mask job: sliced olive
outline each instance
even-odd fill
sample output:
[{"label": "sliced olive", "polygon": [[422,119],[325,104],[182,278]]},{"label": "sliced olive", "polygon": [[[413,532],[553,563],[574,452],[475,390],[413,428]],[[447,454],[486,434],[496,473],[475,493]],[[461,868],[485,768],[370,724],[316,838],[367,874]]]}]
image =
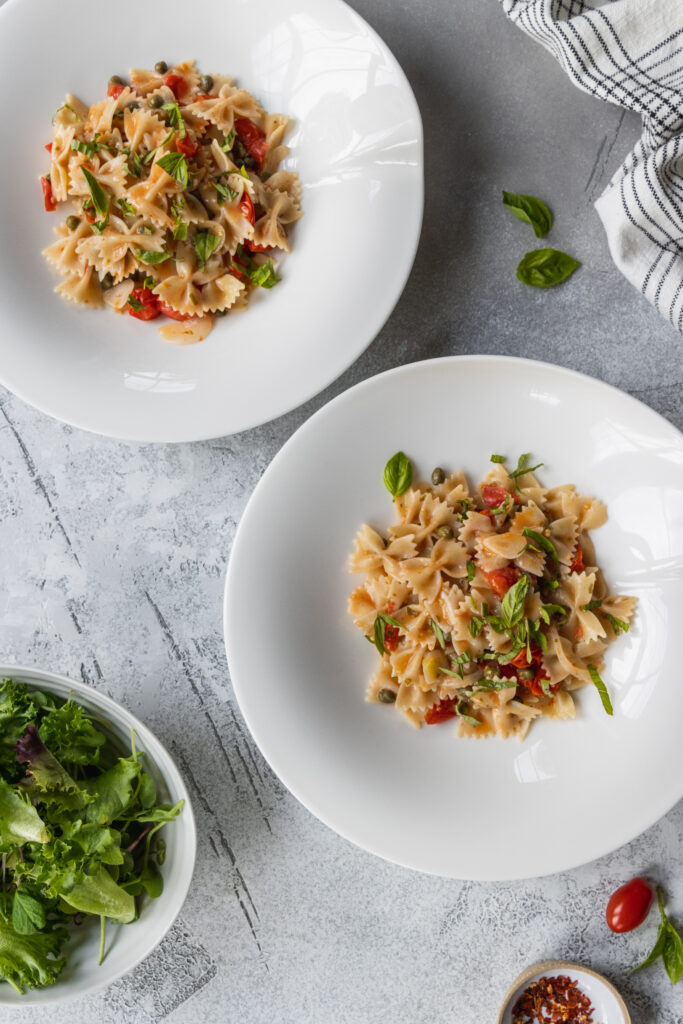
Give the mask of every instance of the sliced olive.
[{"label": "sliced olive", "polygon": [[433,486],[437,486],[443,483],[445,479],[445,474],[444,470],[440,467],[436,467],[433,471],[431,477]]},{"label": "sliced olive", "polygon": [[154,68],[155,72],[162,75],[167,73],[168,69],[168,64],[164,61],[160,61],[155,64]]},{"label": "sliced olive", "polygon": [[157,109],[163,105],[163,98],[160,94],[156,93],[149,98],[149,103],[150,107]]},{"label": "sliced olive", "polygon": [[101,280],[101,285],[102,289],[106,290],[112,287],[114,282],[112,274],[108,272],[104,276]]},{"label": "sliced olive", "polygon": [[450,525],[444,524],[438,528],[436,532],[439,537],[449,539],[453,537],[454,535],[452,527]]},{"label": "sliced olive", "polygon": [[205,75],[207,74],[201,76],[199,84],[202,92],[207,93],[213,88],[214,81],[211,75]]},{"label": "sliced olive", "polygon": [[66,220],[66,225],[69,230],[72,231],[76,230],[80,223],[80,218],[74,215],[70,215]]},{"label": "sliced olive", "polygon": [[109,80],[109,85],[123,85],[125,84],[123,80],[120,76],[116,75],[112,75]]},{"label": "sliced olive", "polygon": [[393,689],[385,688],[378,691],[378,698],[379,702],[387,704],[391,704],[395,703],[397,694]]}]

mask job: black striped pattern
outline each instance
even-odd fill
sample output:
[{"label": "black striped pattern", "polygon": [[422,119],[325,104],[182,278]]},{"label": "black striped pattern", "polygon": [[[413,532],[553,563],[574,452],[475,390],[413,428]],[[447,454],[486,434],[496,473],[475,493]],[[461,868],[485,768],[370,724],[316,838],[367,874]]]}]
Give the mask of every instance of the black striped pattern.
[{"label": "black striped pattern", "polygon": [[555,56],[576,86],[601,99],[639,113],[643,121],[643,138],[626,160],[595,205],[605,227],[612,256],[621,271],[676,328],[683,330],[683,73],[683,0],[500,0],[507,15]]}]

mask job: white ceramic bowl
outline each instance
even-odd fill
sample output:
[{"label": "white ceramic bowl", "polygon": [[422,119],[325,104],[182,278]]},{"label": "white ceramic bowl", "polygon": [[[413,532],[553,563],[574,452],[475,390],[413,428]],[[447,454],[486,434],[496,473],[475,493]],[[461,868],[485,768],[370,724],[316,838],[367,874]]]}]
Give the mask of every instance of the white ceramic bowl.
[{"label": "white ceramic bowl", "polygon": [[155,780],[160,800],[172,804],[183,798],[186,803],[179,817],[164,827],[162,834],[167,846],[166,857],[162,869],[164,891],[158,899],[145,898],[139,920],[127,926],[107,922],[107,955],[102,965],[98,967],[99,923],[93,918],[74,930],[66,948],[67,964],[54,985],[26,991],[22,996],[7,984],[0,984],[0,1005],[16,1008],[65,1002],[101,989],[132,969],[156,947],[176,919],[187,894],[192,878],[196,852],[196,828],[188,791],[170,755],[147,727],[117,703],[90,687],[62,676],[32,668],[3,665],[0,669],[0,677],[26,683],[32,688],[48,691],[65,700],[70,695],[98,720],[98,727],[107,733],[125,749],[129,749],[131,728],[135,733],[137,749],[147,755],[146,768]]},{"label": "white ceramic bowl", "polygon": [[[683,436],[668,422],[631,397],[600,382],[558,367],[516,358],[465,356],[432,360],[391,370],[345,392],[311,417],[282,448],[259,481],[236,532],[227,575],[225,605],[226,647],[235,694],[257,743],[280,778],[311,811],[347,838],[390,860],[436,874],[480,880],[514,879],[566,870],[611,851],[651,825],[683,796],[680,749],[683,715],[678,634],[683,608]],[[416,477],[427,480],[434,466],[465,470],[473,485],[489,471],[491,453],[505,453],[514,465],[520,452],[532,452],[544,486],[568,483],[607,502],[609,521],[592,535],[598,562],[612,591],[638,597],[632,628],[608,649],[604,676],[615,714],[608,718],[592,685],[578,692],[576,720],[535,722],[525,740],[458,740],[453,723],[415,730],[393,708],[364,702],[365,689],[378,661],[374,646],[367,644],[347,614],[348,594],[362,581],[347,570],[356,532],[364,521],[379,529],[395,520],[391,500],[382,482],[383,465],[400,448],[414,461]],[[557,835],[547,808],[565,809],[580,822]]]},{"label": "white ceramic bowl", "polygon": [[549,960],[534,964],[528,968],[517,978],[504,998],[496,1024],[512,1024],[512,1010],[517,1000],[529,985],[544,976],[549,978],[562,975],[577,983],[578,987],[590,1000],[594,1009],[593,1020],[602,1024],[631,1024],[631,1017],[622,997],[613,985],[603,976],[590,968],[569,961]]},{"label": "white ceramic bowl", "polygon": [[[27,402],[61,420],[99,433],[140,441],[194,441],[242,431],[292,409],[325,387],[357,358],[379,331],[402,291],[413,261],[421,226],[423,196],[422,129],[418,106],[400,66],[376,33],[341,0],[192,0],[166,0],[165,5],[118,0],[107,32],[104,9],[96,15],[87,0],[9,0],[0,10],[0,90],[11,99],[4,116],[4,133],[11,146],[4,161],[0,205],[3,244],[0,248],[0,381]],[[40,252],[52,239],[57,214],[44,213],[38,177],[47,170],[45,144],[51,137],[50,119],[68,91],[93,104],[105,95],[110,74],[127,75],[130,67],[149,67],[162,58],[168,62],[195,58],[201,71],[229,73],[270,111],[287,113],[294,120],[287,166],[302,176],[304,217],[295,226],[291,254],[282,261],[282,282],[269,292],[253,295],[248,311],[219,319],[207,341],[178,349],[161,341],[155,326],[107,311],[78,309],[52,292],[59,278],[46,264]]]}]

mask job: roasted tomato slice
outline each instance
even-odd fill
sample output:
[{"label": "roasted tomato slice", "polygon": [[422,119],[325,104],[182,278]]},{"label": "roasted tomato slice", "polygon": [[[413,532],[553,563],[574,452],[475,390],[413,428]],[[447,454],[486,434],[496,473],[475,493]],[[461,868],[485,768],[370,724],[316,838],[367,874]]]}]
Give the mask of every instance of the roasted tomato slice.
[{"label": "roasted tomato slice", "polygon": [[248,193],[245,191],[240,200],[239,206],[243,215],[250,223],[253,227],[255,224],[255,211],[253,203]]}]

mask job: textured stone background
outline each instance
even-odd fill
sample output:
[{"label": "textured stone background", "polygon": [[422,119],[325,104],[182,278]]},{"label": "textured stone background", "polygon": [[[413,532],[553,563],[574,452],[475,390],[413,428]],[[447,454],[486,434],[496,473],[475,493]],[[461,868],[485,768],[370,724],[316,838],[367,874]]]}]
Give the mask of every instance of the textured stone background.
[{"label": "textured stone background", "polygon": [[[195,880],[180,920],[160,947],[138,969],[95,998],[45,1013],[19,1011],[10,1018],[24,1024],[211,1020],[236,1024],[483,1024],[492,1020],[506,986],[526,963],[549,956],[578,958],[605,972],[622,988],[637,1024],[675,1024],[683,1019],[683,999],[658,968],[627,978],[623,970],[651,945],[656,923],[625,939],[609,935],[602,921],[604,904],[615,883],[641,871],[661,880],[674,895],[673,908],[683,922],[680,852],[683,805],[627,847],[580,870],[538,881],[501,885],[466,884],[413,874],[382,862],[339,838],[309,815],[274,778],[247,733],[232,695],[221,635],[223,577],[234,531],[251,490],[280,446],[309,415],[346,387],[396,364],[449,353],[498,352],[539,358],[584,371],[625,389],[683,427],[681,338],[625,283],[610,261],[601,226],[591,204],[639,134],[637,119],[574,91],[552,59],[506,21],[496,0],[354,0],[354,5],[386,39],[405,69],[418,97],[425,124],[426,214],[413,276],[388,324],[356,365],[324,393],[286,417],[237,437],[171,448],[119,444],[59,425],[0,391],[0,536],[2,540],[2,660],[38,665],[82,679],[120,700],[146,721],[175,755],[192,791],[200,834]],[[534,239],[500,204],[500,188],[540,194],[557,215],[551,243],[574,254],[584,265],[567,286],[538,294],[515,281],[516,261]]]}]

